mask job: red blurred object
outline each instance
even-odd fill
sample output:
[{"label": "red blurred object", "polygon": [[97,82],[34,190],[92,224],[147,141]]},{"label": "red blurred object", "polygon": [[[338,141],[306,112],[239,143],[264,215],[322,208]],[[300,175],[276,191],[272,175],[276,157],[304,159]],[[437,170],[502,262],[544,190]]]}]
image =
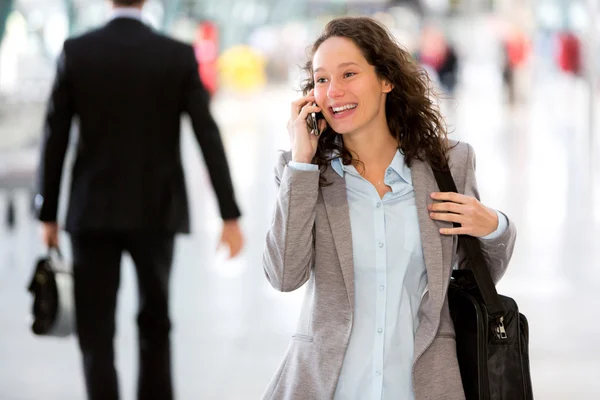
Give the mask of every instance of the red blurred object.
[{"label": "red blurred object", "polygon": [[528,57],[529,53],[529,45],[526,38],[523,33],[515,31],[508,38],[505,43],[507,56],[509,65],[511,69],[515,69],[520,67],[524,65]]},{"label": "red blurred object", "polygon": [[571,32],[562,32],[558,36],[557,63],[561,70],[568,73],[577,74],[581,73],[581,45],[578,37]]},{"label": "red blurred object", "polygon": [[428,66],[437,71],[439,71],[445,63],[448,51],[448,47],[446,39],[442,31],[434,27],[427,27],[422,30],[421,36],[419,61],[423,64]]},{"label": "red blurred object", "polygon": [[199,65],[199,74],[202,82],[209,93],[213,95],[218,88],[218,75],[217,64],[219,43],[218,40],[218,29],[215,23],[208,21],[204,21],[199,24],[196,34],[196,38],[194,44],[196,58]]}]

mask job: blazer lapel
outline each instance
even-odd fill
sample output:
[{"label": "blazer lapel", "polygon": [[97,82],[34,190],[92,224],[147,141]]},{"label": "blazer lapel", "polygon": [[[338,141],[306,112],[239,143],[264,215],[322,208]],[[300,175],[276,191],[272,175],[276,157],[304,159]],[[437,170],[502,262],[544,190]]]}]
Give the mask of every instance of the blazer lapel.
[{"label": "blazer lapel", "polygon": [[[428,334],[435,334],[438,326],[451,268],[452,250],[453,241],[452,236],[440,235],[439,228],[452,226],[452,223],[431,220],[427,206],[433,203],[430,194],[439,189],[430,166],[425,162],[418,160],[414,160],[411,170],[418,216],[419,225],[425,263],[428,277],[429,303],[423,311],[428,314],[426,319],[430,324],[422,328],[434,330]],[[421,336],[421,340],[417,341],[415,350],[416,354],[421,354],[429,340]]]},{"label": "blazer lapel", "polygon": [[324,202],[334,240],[335,245],[341,268],[351,310],[354,310],[354,274],[353,255],[352,238],[349,209],[346,192],[346,186],[344,178],[341,177],[329,166],[324,174],[327,181],[330,185],[321,187]]}]

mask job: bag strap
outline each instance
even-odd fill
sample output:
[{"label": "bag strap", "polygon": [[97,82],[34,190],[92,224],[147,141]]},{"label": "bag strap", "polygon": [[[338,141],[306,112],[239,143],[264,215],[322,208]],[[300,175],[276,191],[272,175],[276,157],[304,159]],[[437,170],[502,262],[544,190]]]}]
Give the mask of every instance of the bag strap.
[{"label": "bag strap", "polygon": [[[488,266],[482,252],[479,240],[475,237],[467,235],[458,235],[458,245],[464,249],[467,257],[468,265],[473,274],[489,316],[495,319],[503,317],[506,312],[498,294],[490,274]],[[459,193],[449,169],[444,171],[440,171],[432,168],[436,180],[441,192],[452,192]],[[453,227],[461,227],[460,223],[453,223]]]}]

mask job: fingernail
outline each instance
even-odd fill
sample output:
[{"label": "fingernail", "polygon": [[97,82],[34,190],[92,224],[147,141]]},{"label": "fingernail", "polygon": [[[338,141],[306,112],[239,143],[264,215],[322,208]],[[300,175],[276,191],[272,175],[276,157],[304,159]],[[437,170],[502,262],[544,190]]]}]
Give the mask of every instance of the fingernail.
[{"label": "fingernail", "polygon": [[433,198],[435,198],[437,194],[436,192],[432,192],[430,196]]}]

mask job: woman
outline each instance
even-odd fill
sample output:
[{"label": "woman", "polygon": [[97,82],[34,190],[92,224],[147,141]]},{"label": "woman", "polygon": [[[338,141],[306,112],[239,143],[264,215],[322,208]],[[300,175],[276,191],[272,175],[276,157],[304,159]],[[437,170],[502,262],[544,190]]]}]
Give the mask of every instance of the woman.
[{"label": "woman", "polygon": [[[479,203],[475,178],[473,149],[466,143],[448,142],[441,115],[429,98],[429,80],[379,23],[367,18],[342,18],[331,21],[313,46],[312,57],[305,67],[311,76],[305,81],[304,97],[293,103],[288,127],[293,150],[282,154],[275,174],[279,189],[273,223],[267,237],[263,263],[268,280],[277,291],[293,291],[307,283],[307,291],[298,325],[283,362],[265,394],[264,399],[361,399],[465,399],[456,356],[454,335],[446,295],[452,268],[461,264],[464,258],[457,253],[457,235],[465,234],[479,237],[495,282],[504,274],[514,246],[516,230],[504,215]],[[432,168],[446,168],[448,164],[461,194],[438,193]],[[322,113],[318,135],[311,135],[305,119],[312,113]],[[451,221],[462,223],[462,228],[453,228]]]}]

